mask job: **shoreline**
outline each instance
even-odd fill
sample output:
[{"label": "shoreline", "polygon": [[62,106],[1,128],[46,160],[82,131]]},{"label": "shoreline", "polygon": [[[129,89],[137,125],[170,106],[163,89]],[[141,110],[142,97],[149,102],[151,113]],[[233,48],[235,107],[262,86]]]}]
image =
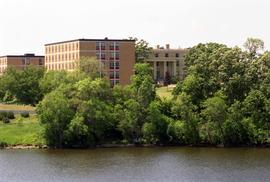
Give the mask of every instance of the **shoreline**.
[{"label": "shoreline", "polygon": [[38,149],[63,149],[86,149],[84,150],[90,149],[109,148],[149,148],[162,147],[160,148],[167,147],[180,147],[199,148],[228,148],[226,149],[235,148],[270,148],[270,144],[258,145],[246,145],[234,146],[214,145],[203,144],[193,145],[163,145],[145,144],[103,144],[93,147],[84,147],[86,148],[81,147],[61,148],[51,148],[46,145],[12,145],[0,146],[0,150],[6,150],[19,149],[23,150]]}]

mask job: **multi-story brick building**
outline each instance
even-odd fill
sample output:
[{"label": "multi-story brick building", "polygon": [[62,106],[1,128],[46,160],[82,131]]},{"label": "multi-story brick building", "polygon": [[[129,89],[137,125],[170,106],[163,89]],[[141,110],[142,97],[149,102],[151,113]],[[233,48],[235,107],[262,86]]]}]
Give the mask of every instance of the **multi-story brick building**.
[{"label": "multi-story brick building", "polygon": [[183,80],[185,75],[184,68],[185,67],[184,60],[184,56],[187,52],[187,49],[177,48],[179,49],[171,49],[169,44],[167,44],[165,48],[158,45],[154,50],[153,48],[153,53],[147,61],[152,67],[153,69],[153,77],[155,81],[159,83],[163,83],[172,78],[175,77],[178,79]]},{"label": "multi-story brick building", "polygon": [[84,57],[96,57],[103,65],[105,74],[110,80],[111,86],[119,83],[122,85],[130,84],[130,78],[134,73],[133,69],[135,62],[135,40],[122,40],[110,39],[106,38],[104,39],[80,39],[60,42],[47,44],[45,46],[45,67],[49,70],[66,70],[71,71],[75,69],[78,61]]},{"label": "multi-story brick building", "polygon": [[23,69],[28,65],[40,66],[44,66],[44,56],[37,56],[34,54],[26,54],[22,55],[13,55],[1,56],[0,59],[0,75],[3,74],[3,73],[8,66],[12,66],[16,68],[17,69]]}]

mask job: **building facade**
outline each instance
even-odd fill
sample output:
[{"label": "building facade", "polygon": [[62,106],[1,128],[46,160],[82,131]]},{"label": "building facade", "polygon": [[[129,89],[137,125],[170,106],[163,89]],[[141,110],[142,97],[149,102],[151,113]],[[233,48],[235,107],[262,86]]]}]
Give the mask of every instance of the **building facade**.
[{"label": "building facade", "polygon": [[84,57],[93,57],[97,58],[103,66],[106,77],[109,78],[111,85],[119,84],[121,85],[125,85],[130,83],[130,77],[134,74],[135,54],[135,40],[122,40],[110,39],[106,38],[104,39],[80,39],[68,41],[53,43],[45,45],[45,66],[47,70],[62,70],[73,71],[76,67],[78,61]]},{"label": "building facade", "polygon": [[185,72],[184,70],[185,66],[184,61],[184,57],[188,50],[179,48],[177,49],[171,49],[169,44],[167,44],[165,48],[158,45],[154,50],[153,48],[153,53],[147,61],[152,67],[153,69],[153,76],[154,80],[158,83],[164,84],[169,83],[174,78],[178,79],[179,80],[183,80],[185,76]]},{"label": "building facade", "polygon": [[25,54],[23,55],[13,55],[1,56],[0,59],[0,75],[2,75],[7,68],[7,67],[12,66],[17,69],[23,69],[27,66],[29,65],[40,66],[40,67],[44,66],[44,56],[37,56],[34,54]]}]

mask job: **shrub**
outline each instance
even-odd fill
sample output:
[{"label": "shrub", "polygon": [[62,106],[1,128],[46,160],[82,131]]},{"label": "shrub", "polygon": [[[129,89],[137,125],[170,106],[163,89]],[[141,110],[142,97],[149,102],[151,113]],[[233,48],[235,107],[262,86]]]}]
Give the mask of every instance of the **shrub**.
[{"label": "shrub", "polygon": [[8,146],[6,142],[0,142],[0,149],[2,149]]},{"label": "shrub", "polygon": [[1,111],[0,114],[0,121],[4,121],[2,120],[7,117],[7,112],[5,111]]},{"label": "shrub", "polygon": [[15,117],[14,112],[10,111],[9,110],[6,114],[7,118],[11,119],[15,119]]},{"label": "shrub", "polygon": [[7,124],[10,123],[10,119],[6,117],[3,118],[3,123]]},{"label": "shrub", "polygon": [[25,112],[27,111],[21,113],[21,117],[26,118],[28,118],[30,116],[29,113],[30,112]]}]

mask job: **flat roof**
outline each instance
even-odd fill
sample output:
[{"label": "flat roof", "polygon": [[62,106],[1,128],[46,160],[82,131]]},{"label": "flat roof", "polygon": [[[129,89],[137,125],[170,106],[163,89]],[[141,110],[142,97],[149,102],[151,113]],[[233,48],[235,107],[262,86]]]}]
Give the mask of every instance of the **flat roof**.
[{"label": "flat roof", "polygon": [[77,39],[65,41],[51,43],[45,44],[45,46],[59,44],[72,42],[81,41],[96,41],[94,42],[101,41],[106,41],[111,42],[109,41],[120,42],[135,42],[135,40],[131,39],[110,39],[107,38],[103,39]]},{"label": "flat roof", "polygon": [[38,57],[43,58],[46,56],[32,55],[6,55],[4,56],[0,56],[0,58],[9,57],[17,57],[15,58],[24,57],[22,58],[31,57]]}]

